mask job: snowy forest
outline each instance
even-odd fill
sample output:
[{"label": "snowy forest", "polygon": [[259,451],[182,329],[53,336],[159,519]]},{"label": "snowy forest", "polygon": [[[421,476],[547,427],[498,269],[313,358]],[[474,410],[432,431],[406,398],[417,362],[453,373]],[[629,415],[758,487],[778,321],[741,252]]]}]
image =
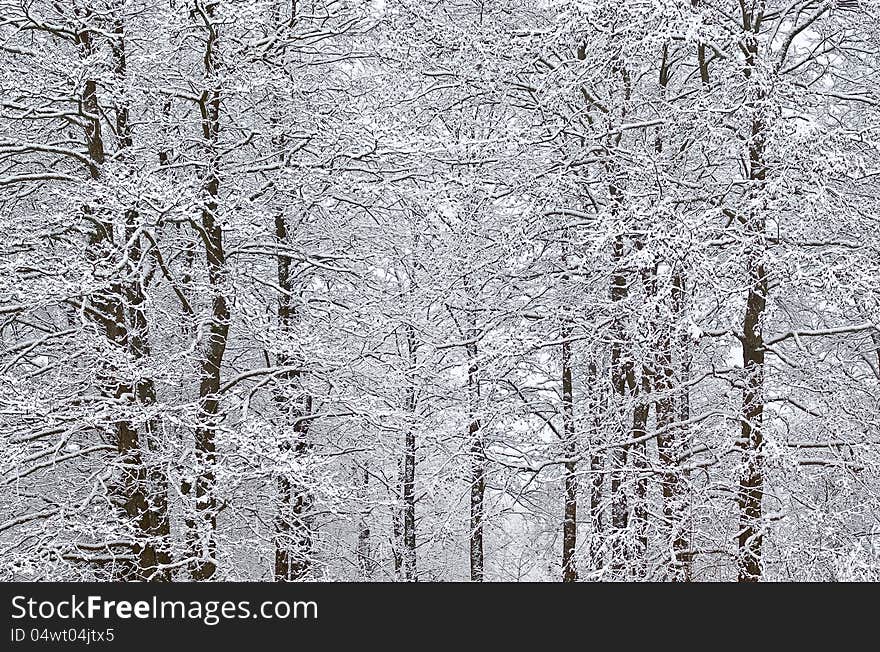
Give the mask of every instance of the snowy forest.
[{"label": "snowy forest", "polygon": [[880,581],[880,0],[0,0],[0,580],[133,581]]}]

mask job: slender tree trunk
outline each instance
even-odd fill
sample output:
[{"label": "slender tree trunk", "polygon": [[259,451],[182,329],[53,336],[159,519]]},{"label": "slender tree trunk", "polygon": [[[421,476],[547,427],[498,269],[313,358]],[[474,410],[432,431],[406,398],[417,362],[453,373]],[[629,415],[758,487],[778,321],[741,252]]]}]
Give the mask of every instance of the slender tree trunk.
[{"label": "slender tree trunk", "polygon": [[[710,82],[706,44],[701,40],[697,42],[697,59],[701,82],[704,87],[708,87]],[[693,9],[698,9],[701,4],[701,0],[692,0],[691,2]]]},{"label": "slender tree trunk", "polygon": [[[618,233],[613,240],[611,261],[613,270],[611,281],[610,296],[614,313],[613,332],[613,341],[611,349],[611,380],[621,424],[625,423],[629,404],[635,389],[634,365],[627,347],[626,321],[622,312],[629,294],[628,279],[623,266],[625,243],[623,233]],[[619,578],[626,570],[628,555],[628,529],[630,513],[626,491],[626,480],[629,449],[625,444],[613,447],[611,454],[611,469],[612,533],[611,566]],[[619,220],[625,199],[621,175],[613,163],[606,168],[612,180],[608,187],[612,214]],[[631,92],[631,81],[628,70],[619,59],[614,65],[615,72],[621,75],[623,89],[621,119],[628,115]],[[619,133],[611,139],[610,148],[614,150],[618,149],[623,133]],[[630,434],[626,429],[622,429],[621,435],[624,439]]]},{"label": "slender tree trunk", "polygon": [[878,373],[880,373],[880,332],[876,331],[872,331],[871,334],[875,347],[875,353],[877,360],[877,365]]},{"label": "slender tree trunk", "polygon": [[[687,545],[683,528],[682,507],[682,483],[678,461],[681,450],[679,439],[679,428],[674,426],[676,419],[676,385],[681,382],[676,375],[670,324],[660,324],[657,350],[656,375],[656,386],[658,397],[656,401],[657,443],[661,475],[662,510],[664,521],[663,534],[664,550],[668,551],[664,571],[665,577],[672,582],[687,581],[688,575],[684,557]],[[672,314],[678,316],[682,313],[677,304],[680,302],[677,277],[673,277]]]},{"label": "slender tree trunk", "polygon": [[[411,378],[407,391],[406,406],[410,419],[404,436],[404,453],[401,468],[401,487],[402,509],[401,521],[402,529],[402,551],[401,555],[403,576],[406,581],[417,581],[416,548],[415,491],[416,449],[416,438],[414,430],[414,423],[416,408],[416,397],[415,378]],[[415,335],[414,328],[409,323],[405,326],[409,365],[412,372],[415,368]]]},{"label": "slender tree trunk", "polygon": [[[738,560],[738,578],[742,583],[759,581],[763,572],[762,563],[763,524],[762,519],[763,479],[763,429],[765,356],[763,338],[763,322],[768,292],[767,272],[764,265],[766,226],[763,212],[752,200],[746,219],[747,248],[745,253],[748,290],[741,337],[743,356],[744,379],[742,395],[741,436],[738,442],[742,457],[737,500],[739,511]],[[761,116],[764,90],[755,89],[756,98],[747,105],[753,113],[749,145],[749,196],[754,197],[760,193],[766,180],[765,153],[766,126]],[[746,78],[751,78],[758,59],[757,40],[753,36],[746,43]],[[757,30],[760,17],[745,15],[745,32]]]},{"label": "slender tree trunk", "polygon": [[364,461],[363,471],[356,466],[354,471],[356,487],[361,504],[358,526],[357,559],[362,578],[367,579],[372,579],[375,566],[371,544],[371,531],[368,519],[369,512],[366,506],[368,498],[369,480],[370,476],[368,462]]},{"label": "slender tree trunk", "polygon": [[[628,449],[625,445],[617,445],[611,451],[611,518],[612,532],[611,567],[618,574],[625,572],[627,555],[626,550],[626,540],[629,518],[629,513],[627,497],[625,492]],[[633,375],[633,362],[626,357],[624,350],[626,335],[621,315],[616,313],[613,343],[611,349],[611,377],[618,410],[623,414],[629,399],[629,380]],[[620,311],[628,293],[626,276],[619,269],[622,264],[624,249],[623,236],[617,236],[614,241],[612,255],[613,263],[618,269],[612,277],[611,296],[615,311]],[[628,429],[621,433],[625,439],[629,434]]]},{"label": "slender tree trunk", "polygon": [[[744,369],[744,381],[741,420],[741,435],[738,445],[742,452],[742,462],[737,501],[740,512],[740,530],[738,538],[739,581],[758,581],[762,573],[762,542],[763,536],[762,515],[763,481],[763,413],[764,353],[761,321],[766,307],[767,280],[760,250],[747,253],[747,270],[749,281],[749,290],[744,317],[742,342]],[[753,228],[760,229],[763,219],[755,217],[752,223]]]},{"label": "slender tree trunk", "polygon": [[393,560],[395,577],[399,579],[403,577],[403,549],[404,545],[403,524],[403,518],[402,483],[404,472],[404,455],[398,459],[398,475],[400,479],[400,483],[395,494],[395,505],[392,511],[392,534],[391,549]]},{"label": "slender tree trunk", "polygon": [[[647,571],[647,556],[648,537],[647,533],[648,523],[647,494],[648,474],[647,445],[645,441],[640,441],[631,445],[628,452],[628,458],[633,468],[635,476],[635,487],[631,510],[632,514],[630,526],[634,534],[634,548],[631,552],[634,562],[633,570],[637,578],[645,578]],[[651,372],[647,365],[643,365],[640,386],[632,392],[637,401],[633,411],[631,439],[636,440],[643,439],[647,434],[647,424],[650,412]]]},{"label": "slender tree trunk", "polygon": [[[634,571],[637,578],[644,579],[647,573],[648,523],[647,491],[648,487],[648,463],[646,438],[654,380],[652,362],[649,358],[641,364],[641,378],[637,385],[634,370],[628,382],[632,394],[636,401],[633,411],[631,438],[635,443],[630,447],[629,457],[636,476],[631,525],[635,536],[633,553],[634,561]],[[656,264],[641,273],[644,296],[644,304],[650,315],[646,321],[647,339],[652,345],[657,325],[657,312],[653,305],[657,293]],[[636,241],[636,247],[641,250],[643,246],[642,241]]]},{"label": "slender tree trunk", "polygon": [[472,327],[469,334],[470,338],[467,345],[468,369],[468,389],[470,412],[468,435],[471,447],[471,470],[470,533],[470,572],[472,581],[481,582],[484,577],[484,558],[483,535],[485,480],[485,451],[480,422],[476,413],[478,409],[480,397],[478,370],[476,335],[476,328]]},{"label": "slender tree trunk", "polygon": [[764,352],[760,321],[766,306],[767,283],[765,270],[759,253],[750,252],[747,259],[750,286],[744,318],[742,343],[745,376],[744,381],[741,421],[741,437],[738,444],[742,452],[742,463],[737,500],[740,512],[740,530],[738,539],[739,581],[758,581],[762,573],[762,549],[763,447],[763,406]]},{"label": "slender tree trunk", "polygon": [[410,428],[405,435],[405,443],[402,484],[403,511],[402,515],[403,535],[402,566],[403,574],[405,581],[417,581],[416,552],[415,499],[414,491],[416,460],[416,440],[414,432]]},{"label": "slender tree trunk", "polygon": [[[300,481],[292,480],[282,473],[276,483],[279,504],[275,524],[276,528],[275,543],[275,581],[294,581],[306,578],[310,572],[312,556],[312,538],[310,514],[313,500],[310,492]],[[283,441],[281,445],[282,451],[293,451],[295,457],[302,458],[307,454],[308,421],[307,416],[311,410],[311,398],[306,396],[304,400],[304,408],[293,408],[294,422],[292,428],[294,442]],[[288,402],[294,400],[286,396],[282,399]]]},{"label": "slender tree trunk", "polygon": [[[690,549],[689,534],[690,523],[689,518],[690,507],[689,486],[687,474],[678,468],[675,475],[673,489],[673,518],[674,532],[673,545],[675,565],[675,581],[692,582],[693,554]],[[678,362],[672,388],[671,406],[674,421],[676,413],[680,425],[673,432],[672,448],[675,454],[676,465],[683,454],[688,437],[688,428],[687,423],[690,418],[690,396],[687,384],[690,374],[691,352],[690,335],[684,330],[679,338],[678,349]],[[678,324],[683,324],[686,311],[687,289],[685,273],[683,269],[678,269],[672,278],[672,293],[673,313]]]},{"label": "slender tree trunk", "polygon": [[[312,536],[309,515],[313,501],[311,493],[301,480],[293,480],[282,472],[276,481],[279,502],[276,520],[275,553],[275,581],[291,581],[303,579],[310,572],[312,552]],[[275,397],[281,413],[285,415],[286,428],[291,432],[291,436],[284,435],[279,445],[282,453],[291,452],[298,458],[303,459],[308,451],[308,416],[311,410],[311,398],[307,395],[299,396],[301,372],[289,370],[279,374],[279,388]],[[282,252],[277,257],[277,276],[279,291],[277,315],[281,333],[289,333],[295,314],[292,302],[293,288],[291,271],[292,259]],[[275,217],[275,236],[279,246],[286,247],[292,245],[283,213],[279,212]],[[281,367],[291,366],[295,361],[287,354],[278,354],[276,363]]]},{"label": "slender tree trunk", "polygon": [[[605,478],[605,456],[594,451],[590,456],[590,471],[591,475],[590,498],[591,543],[590,550],[591,570],[599,570],[604,567],[603,520],[603,490]],[[602,430],[602,421],[600,413],[602,402],[599,392],[598,382],[599,378],[598,367],[595,361],[590,361],[588,368],[588,384],[591,394],[590,405],[592,416],[592,431],[590,435],[592,443],[597,443],[598,437]]]},{"label": "slender tree trunk", "polygon": [[571,328],[567,324],[561,333],[562,393],[563,443],[564,457],[566,457],[564,483],[565,495],[563,529],[563,540],[562,563],[563,582],[577,582],[578,576],[575,554],[577,543],[577,519],[578,495],[577,460],[578,449],[574,417],[573,384],[571,350]]},{"label": "slender tree trunk", "polygon": [[[654,367],[650,356],[642,362],[640,383],[636,385],[635,373],[628,381],[631,391],[637,402],[634,407],[631,438],[635,443],[631,445],[629,456],[636,474],[634,498],[632,509],[632,528],[635,534],[635,572],[637,577],[644,579],[647,575],[648,515],[647,501],[648,475],[647,442],[645,441],[652,400],[652,394],[656,380]],[[651,347],[655,346],[655,335],[658,328],[658,313],[654,305],[657,295],[657,263],[641,272],[644,294],[644,304],[650,316],[646,320],[647,339]],[[636,248],[643,249],[643,243],[636,241]],[[666,51],[664,47],[664,67],[666,59]],[[661,83],[666,75],[661,73]]]},{"label": "slender tree trunk", "polygon": [[674,582],[681,580],[678,555],[675,544],[680,530],[680,519],[676,503],[678,480],[676,439],[672,424],[675,420],[674,402],[671,394],[674,382],[669,337],[665,332],[659,342],[658,371],[656,386],[658,396],[656,404],[657,443],[661,477],[662,512],[664,518],[663,537],[664,551],[668,551],[664,572],[667,579]]},{"label": "slender tree trunk", "polygon": [[[652,327],[653,343],[653,371],[652,378],[657,394],[655,405],[658,456],[661,473],[661,493],[663,524],[660,529],[666,558],[662,571],[667,580],[675,582],[689,579],[689,568],[684,561],[686,544],[682,522],[682,482],[678,465],[678,457],[681,452],[677,429],[673,425],[676,420],[676,386],[682,382],[676,373],[672,335],[674,324],[683,322],[683,282],[678,269],[671,278],[671,311],[673,322],[664,321],[657,312]],[[659,85],[665,95],[671,76],[671,65],[668,45],[663,45],[659,79]],[[698,59],[702,82],[708,82],[704,46],[701,42],[698,46]],[[655,263],[651,291],[657,301],[665,301],[658,293],[659,269]],[[655,141],[655,150],[659,156],[663,153],[664,143],[659,134]],[[688,345],[685,336],[682,343]],[[692,4],[697,7],[697,0]]]}]

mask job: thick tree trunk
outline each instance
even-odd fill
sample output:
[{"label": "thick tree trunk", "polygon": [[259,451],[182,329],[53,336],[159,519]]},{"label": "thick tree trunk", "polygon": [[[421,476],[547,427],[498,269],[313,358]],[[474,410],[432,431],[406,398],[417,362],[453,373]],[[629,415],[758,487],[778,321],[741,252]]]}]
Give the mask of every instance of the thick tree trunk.
[{"label": "thick tree trunk", "polygon": [[[134,558],[114,565],[112,571],[114,580],[166,581],[170,579],[168,545],[169,525],[167,507],[167,488],[163,474],[147,469],[143,460],[141,436],[135,424],[127,420],[120,420],[112,427],[119,458],[120,478],[113,488],[113,500],[135,532],[131,552]],[[96,322],[110,342],[123,349],[136,361],[149,354],[143,292],[139,273],[141,250],[136,240],[126,254],[126,271],[132,280],[112,281],[108,290],[93,297]],[[84,85],[82,103],[85,115],[86,148],[89,154],[89,175],[96,180],[100,179],[106,156],[97,96],[97,82],[88,78]],[[117,370],[105,367],[98,373],[102,378],[103,392],[118,401],[147,408],[155,402],[155,390],[151,378],[141,379],[133,383],[122,378]],[[115,227],[113,222],[100,217],[101,212],[85,206],[84,213],[95,227],[89,241],[89,256],[95,261],[112,254]],[[124,102],[116,108],[116,126],[120,153],[123,157],[132,144],[128,106]],[[122,16],[116,16],[112,45],[115,72],[123,79],[126,67]],[[90,31],[84,30],[75,37],[85,56],[93,55],[93,39]],[[137,215],[133,209],[125,212],[125,243],[133,239]],[[156,425],[151,421],[145,425],[146,440],[150,442]]]},{"label": "thick tree trunk", "polygon": [[[160,426],[153,420],[147,420],[140,435],[133,424],[126,422],[117,425],[117,442],[123,465],[124,510],[133,523],[137,524],[139,535],[135,550],[138,560],[136,569],[132,569],[132,579],[144,581],[170,581],[170,521],[168,511],[168,479],[163,469],[157,464],[144,462],[144,455],[151,456],[162,452],[157,436]],[[129,354],[134,360],[144,360],[149,354],[146,317],[144,313],[145,296],[138,272],[142,250],[138,241],[133,239],[136,216],[133,211],[127,211],[126,241],[133,243],[128,253],[130,269],[133,279],[126,282],[125,287],[128,326],[125,345]],[[142,409],[150,409],[156,402],[155,386],[151,378],[142,378],[131,384],[119,385],[118,398],[135,404]]]},{"label": "thick tree trunk", "polygon": [[205,22],[208,33],[204,60],[205,76],[209,86],[198,102],[201,115],[202,133],[208,160],[203,186],[207,198],[201,210],[200,234],[203,242],[208,273],[208,283],[211,293],[211,313],[200,361],[199,406],[199,423],[195,432],[195,477],[182,483],[183,495],[196,494],[192,512],[187,518],[190,576],[195,581],[211,579],[216,570],[216,540],[217,508],[215,467],[216,461],[216,434],[220,419],[220,393],[222,364],[227,342],[230,313],[223,289],[226,261],[222,228],[217,218],[218,200],[220,187],[218,142],[220,126],[221,93],[217,79],[220,69],[217,52],[218,42],[217,26],[212,21],[214,4],[205,8]]},{"label": "thick tree trunk", "polygon": [[[138,563],[136,579],[154,581],[170,581],[170,520],[168,512],[168,479],[163,469],[158,464],[144,464],[142,457],[142,446],[148,456],[161,452],[157,437],[159,428],[155,421],[149,419],[144,426],[143,436],[140,442],[136,429],[129,425],[125,428],[128,445],[124,453],[120,445],[120,453],[131,456],[132,465],[124,464],[131,474],[127,481],[131,498],[126,502],[126,511],[138,525],[144,539],[137,545]],[[130,277],[125,284],[125,297],[127,312],[127,325],[126,342],[129,355],[136,360],[144,360],[149,354],[148,325],[145,310],[146,299],[140,269],[143,252],[140,237],[136,236],[138,216],[137,210],[131,209],[125,213],[125,241],[131,245],[128,254],[128,273]],[[135,381],[134,386],[126,387],[124,394],[143,409],[148,409],[157,402],[154,381],[148,377]],[[115,19],[113,49],[116,73],[120,80],[124,80],[127,68],[124,23],[122,15]],[[128,105],[124,101],[116,108],[116,132],[123,157],[133,144]]]}]

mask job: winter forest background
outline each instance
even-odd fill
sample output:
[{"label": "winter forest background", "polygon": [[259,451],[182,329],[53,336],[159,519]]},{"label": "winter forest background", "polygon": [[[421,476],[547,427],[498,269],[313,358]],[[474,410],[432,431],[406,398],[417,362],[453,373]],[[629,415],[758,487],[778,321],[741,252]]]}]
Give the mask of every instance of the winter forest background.
[{"label": "winter forest background", "polygon": [[880,0],[0,0],[0,580],[548,580],[879,580],[880,559]]}]

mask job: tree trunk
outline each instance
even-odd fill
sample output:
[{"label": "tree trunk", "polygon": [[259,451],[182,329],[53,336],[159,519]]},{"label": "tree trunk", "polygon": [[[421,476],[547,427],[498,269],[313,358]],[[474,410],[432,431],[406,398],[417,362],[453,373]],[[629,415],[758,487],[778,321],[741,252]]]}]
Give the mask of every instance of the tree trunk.
[{"label": "tree trunk", "polygon": [[577,463],[576,458],[578,451],[574,418],[573,385],[571,351],[571,329],[567,324],[561,333],[562,341],[561,347],[563,443],[563,453],[566,458],[564,482],[565,496],[564,508],[562,566],[563,582],[577,582],[578,576],[575,555],[577,544],[577,519],[578,497]]},{"label": "tree trunk", "polygon": [[414,489],[416,461],[415,457],[416,451],[416,439],[413,430],[409,429],[406,433],[404,455],[402,483],[402,491],[403,511],[402,515],[403,537],[402,564],[403,576],[406,581],[417,581],[416,556],[415,503]]},{"label": "tree trunk", "polygon": [[[739,510],[738,561],[738,579],[742,582],[754,582],[760,580],[762,573],[762,543],[763,453],[764,367],[763,320],[768,292],[767,274],[764,264],[766,225],[763,213],[752,200],[746,220],[747,249],[745,253],[748,290],[741,337],[744,375],[742,397],[741,436],[738,442],[742,457],[737,502]],[[758,88],[755,99],[748,105],[753,113],[749,145],[749,195],[754,198],[761,190],[766,179],[764,156],[766,126],[759,114],[765,93]],[[746,77],[750,80],[758,57],[756,37],[747,42]],[[758,28],[752,21],[752,16],[746,14],[745,27],[747,32]]]},{"label": "tree trunk", "polygon": [[220,186],[218,141],[220,126],[221,93],[217,79],[220,69],[217,52],[218,42],[217,26],[212,22],[214,5],[205,8],[205,22],[208,33],[204,60],[205,76],[210,88],[204,92],[198,103],[201,114],[202,133],[208,160],[203,186],[207,198],[201,210],[200,234],[203,242],[208,273],[208,283],[211,293],[211,316],[207,331],[207,340],[201,352],[199,395],[199,423],[195,432],[195,448],[196,470],[194,479],[185,481],[182,486],[183,495],[191,494],[194,483],[195,497],[194,512],[187,517],[188,541],[190,550],[189,571],[193,581],[209,580],[216,572],[216,543],[217,503],[215,482],[216,446],[216,434],[220,420],[220,400],[221,372],[228,334],[230,313],[223,289],[226,261],[222,228],[217,218],[218,200]]},{"label": "tree trunk", "polygon": [[358,526],[357,557],[362,579],[372,579],[375,566],[371,544],[371,532],[368,520],[369,513],[366,507],[368,496],[369,480],[370,476],[368,462],[365,461],[362,476],[357,465],[354,470],[355,482],[361,503]]},{"label": "tree trunk", "polygon": [[[410,378],[407,390],[406,407],[409,418],[404,440],[404,452],[401,468],[401,487],[402,509],[401,519],[402,531],[402,546],[401,557],[404,581],[417,581],[416,548],[415,493],[416,447],[415,425],[416,397],[415,378]],[[415,369],[415,334],[413,326],[408,324],[405,326],[409,368],[412,373]]]},{"label": "tree trunk", "polygon": [[[599,570],[604,566],[603,523],[603,491],[605,476],[605,455],[593,452],[590,456],[590,470],[591,476],[590,499],[591,543],[590,550],[591,570]],[[592,360],[588,366],[588,383],[591,394],[590,405],[592,416],[592,424],[591,441],[595,444],[602,427],[600,412],[602,402],[598,383],[599,377],[597,364]]]},{"label": "tree trunk", "polygon": [[[301,480],[292,480],[283,472],[276,480],[279,502],[275,525],[275,581],[298,581],[307,576],[311,567],[312,537],[309,514],[313,500],[310,492]],[[292,437],[283,436],[279,446],[282,453],[292,451],[295,457],[302,458],[308,453],[308,416],[311,410],[311,398],[307,395],[299,397],[301,372],[289,370],[281,373],[278,378],[279,388],[275,397],[279,410],[285,417],[286,428],[292,431]],[[280,332],[288,334],[296,313],[292,304],[293,288],[291,271],[292,259],[283,253],[277,256],[277,279],[280,290],[278,298],[277,314]],[[279,212],[275,217],[275,234],[277,243],[282,247],[292,245],[283,213]],[[287,354],[278,354],[277,365],[281,367],[291,366],[295,361]]]},{"label": "tree trunk", "polygon": [[[135,559],[115,564],[112,570],[114,581],[166,581],[170,579],[168,545],[169,527],[165,476],[154,469],[149,473],[143,461],[139,429],[129,420],[120,420],[113,425],[113,435],[119,456],[121,478],[112,488],[115,494],[113,500],[135,532],[131,551]],[[149,354],[143,292],[138,271],[142,252],[136,240],[126,254],[127,272],[133,280],[111,281],[109,289],[93,297],[95,321],[110,342],[123,349],[137,361]],[[86,147],[89,154],[89,173],[93,180],[101,179],[105,155],[96,80],[86,79],[81,103],[85,114]],[[155,402],[155,390],[151,379],[142,379],[133,383],[122,378],[118,371],[105,366],[99,372],[103,386],[102,391],[117,401],[147,407]],[[89,240],[89,257],[96,261],[113,253],[115,227],[112,221],[101,218],[100,213],[86,206],[83,214],[96,226]],[[112,48],[115,72],[123,79],[125,74],[124,28],[121,15],[115,18]],[[117,135],[120,153],[124,155],[132,144],[128,107],[123,102],[116,110]],[[85,57],[93,55],[93,39],[89,29],[75,35]],[[137,213],[132,208],[125,213],[125,243],[133,238]],[[146,439],[151,441],[155,423],[147,422]]]},{"label": "tree trunk", "polygon": [[[627,335],[624,317],[621,313],[629,293],[628,280],[623,265],[625,246],[624,235],[619,233],[615,236],[612,248],[612,264],[613,270],[610,292],[613,313],[613,341],[611,349],[611,380],[621,424],[625,423],[629,404],[635,389],[634,365],[627,347]],[[629,446],[617,445],[612,449],[611,456],[612,545],[611,554],[611,568],[621,578],[626,569],[628,554],[628,529],[630,513],[626,492],[626,480]],[[605,167],[612,180],[608,187],[612,215],[619,220],[625,198],[620,174],[613,163]],[[621,119],[627,115],[631,91],[631,82],[628,70],[618,59],[614,64],[614,71],[621,75],[623,86]],[[611,148],[616,151],[623,137],[621,132],[612,138]],[[620,434],[625,440],[630,433],[624,429]]]},{"label": "tree trunk", "polygon": [[[631,445],[628,452],[628,457],[635,473],[635,488],[632,503],[632,515],[630,526],[634,534],[633,548],[630,553],[634,561],[633,571],[637,578],[644,579],[647,572],[647,554],[648,538],[647,534],[648,522],[647,495],[648,470],[647,445],[644,440]],[[647,365],[643,365],[640,386],[632,392],[637,401],[633,411],[631,439],[635,440],[642,439],[647,435],[647,424],[650,412],[651,372]]]},{"label": "tree trunk", "polygon": [[[127,479],[129,499],[126,503],[126,511],[138,525],[144,537],[137,547],[138,561],[136,579],[151,581],[170,581],[170,521],[168,511],[168,479],[163,469],[157,464],[146,465],[143,461],[141,448],[145,446],[149,454],[161,452],[157,439],[158,425],[153,419],[145,424],[143,441],[139,441],[137,430],[130,425],[123,429],[129,432],[118,440],[126,439],[129,443],[125,451],[120,447],[120,453],[131,456],[131,463],[123,462],[130,475]],[[127,324],[126,341],[128,354],[137,361],[149,357],[148,325],[145,310],[146,297],[139,269],[143,252],[140,237],[136,236],[138,216],[136,209],[128,209],[125,215],[125,241],[131,245],[128,254],[128,273],[131,278],[126,281],[124,291],[127,310]],[[124,394],[141,407],[148,409],[157,402],[153,378],[143,378],[126,388]],[[126,73],[126,60],[124,18],[119,14],[115,20],[113,49],[116,74],[123,83]],[[124,155],[133,145],[128,104],[123,102],[116,108],[116,131],[120,151]]]},{"label": "tree trunk", "polygon": [[[617,573],[624,573],[626,566],[626,540],[629,517],[628,503],[625,488],[628,451],[625,445],[617,445],[611,451],[611,481],[610,485],[612,506],[612,526],[611,567]],[[633,362],[627,358],[624,349],[626,335],[621,316],[617,314],[615,318],[614,338],[611,349],[611,378],[618,411],[625,412],[629,396],[628,389],[633,372]],[[618,269],[612,277],[611,296],[615,311],[621,310],[628,293],[626,276],[619,270],[622,263],[624,249],[623,236],[617,236],[614,241],[612,255],[614,264]],[[625,429],[621,434],[625,439],[630,433]],[[614,191],[612,198],[620,191]]]},{"label": "tree trunk", "polygon": [[471,327],[469,335],[470,339],[467,345],[468,369],[468,399],[470,407],[470,415],[468,433],[471,449],[471,479],[470,524],[470,575],[472,581],[482,582],[484,577],[483,523],[484,516],[485,470],[485,452],[480,422],[476,413],[478,409],[480,397],[477,356],[476,327]]}]

